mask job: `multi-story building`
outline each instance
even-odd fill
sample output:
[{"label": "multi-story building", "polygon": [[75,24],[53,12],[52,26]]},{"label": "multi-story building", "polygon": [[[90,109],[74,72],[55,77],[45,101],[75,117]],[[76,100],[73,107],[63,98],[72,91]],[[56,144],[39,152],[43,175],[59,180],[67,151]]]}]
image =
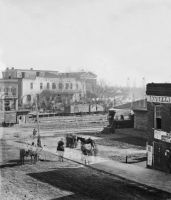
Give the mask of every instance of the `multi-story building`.
[{"label": "multi-story building", "polygon": [[15,81],[18,82],[18,90],[17,97],[19,105],[22,103],[22,104],[29,105],[34,102],[36,95],[41,93],[46,90],[53,92],[56,94],[62,103],[68,103],[77,102],[85,98],[86,96],[86,92],[89,91],[93,93],[96,82],[96,75],[90,72],[84,72],[60,73],[57,71],[39,70],[35,70],[32,68],[28,70],[11,68],[12,69],[6,68],[6,70],[2,72],[3,76],[2,83]]},{"label": "multi-story building", "polygon": [[3,124],[15,124],[17,119],[16,116],[16,110],[18,110],[18,89],[20,84],[20,80],[16,79],[4,79],[0,80],[0,125]]},{"label": "multi-story building", "polygon": [[4,79],[6,80],[1,79],[0,82],[0,111],[4,111],[17,110],[18,108],[18,89],[20,84],[20,80],[16,79]]},{"label": "multi-story building", "polygon": [[147,84],[147,92],[146,90],[147,98],[147,112],[148,122],[147,131],[149,135],[148,148],[148,160],[147,164],[151,167],[165,171],[171,173],[171,119],[171,84],[169,83],[151,83]]}]

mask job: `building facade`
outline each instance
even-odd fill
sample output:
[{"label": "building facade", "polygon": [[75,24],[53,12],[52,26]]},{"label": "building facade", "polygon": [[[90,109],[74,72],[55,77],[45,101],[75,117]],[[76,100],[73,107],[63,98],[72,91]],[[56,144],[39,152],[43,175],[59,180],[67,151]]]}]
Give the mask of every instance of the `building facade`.
[{"label": "building facade", "polygon": [[[132,107],[134,114],[134,128],[139,130],[146,131],[147,131],[148,123],[148,118],[147,103],[147,99],[140,99],[142,100],[138,100],[132,103]],[[144,135],[141,136],[147,138],[148,138],[148,135],[146,134]]]},{"label": "building facade", "polygon": [[16,110],[18,110],[18,90],[20,83],[21,82],[17,79],[7,79],[3,80],[4,79],[0,80],[0,125],[4,125],[5,126],[7,124],[15,124],[17,119],[16,116]]},{"label": "building facade", "polygon": [[11,68],[12,69],[7,68],[6,69],[3,73],[3,80],[7,81],[10,80],[14,80],[14,79],[18,80],[18,104],[21,105],[31,105],[35,101],[37,94],[41,94],[44,91],[50,91],[58,96],[59,102],[59,103],[70,104],[75,102],[79,102],[84,99],[85,99],[87,91],[92,91],[93,93],[96,82],[96,75],[90,72],[78,72],[64,73],[60,73],[57,71],[40,70],[36,70],[32,69],[26,70]]},{"label": "building facade", "polygon": [[18,90],[20,83],[21,82],[17,79],[4,79],[6,80],[1,79],[0,82],[0,111],[6,111],[17,110],[18,108],[18,96],[19,92]]},{"label": "building facade", "polygon": [[150,137],[149,138],[148,145],[147,150],[148,148],[148,161],[147,159],[148,166],[168,172],[171,172],[171,84],[169,83],[149,83],[151,84],[147,84],[147,88],[146,92],[147,96],[147,100],[148,120],[148,125],[147,130]]}]

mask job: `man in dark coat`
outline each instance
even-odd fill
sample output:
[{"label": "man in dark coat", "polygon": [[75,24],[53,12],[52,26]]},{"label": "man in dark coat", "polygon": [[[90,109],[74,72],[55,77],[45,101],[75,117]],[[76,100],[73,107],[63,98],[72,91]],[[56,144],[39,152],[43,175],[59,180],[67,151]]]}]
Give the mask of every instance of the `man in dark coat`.
[{"label": "man in dark coat", "polygon": [[57,151],[58,153],[59,161],[63,162],[64,149],[64,145],[63,138],[61,138],[57,145]]}]

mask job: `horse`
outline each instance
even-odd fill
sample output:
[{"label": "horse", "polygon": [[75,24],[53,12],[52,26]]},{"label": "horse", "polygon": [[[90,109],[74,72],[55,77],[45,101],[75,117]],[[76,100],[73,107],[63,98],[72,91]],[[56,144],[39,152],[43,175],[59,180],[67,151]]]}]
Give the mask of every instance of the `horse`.
[{"label": "horse", "polygon": [[28,150],[22,149],[20,149],[20,161],[22,166],[24,163],[24,159],[26,156],[27,158],[29,154]]},{"label": "horse", "polygon": [[66,147],[72,148],[76,148],[77,146],[77,139],[76,135],[75,135],[69,134],[71,135],[67,135],[66,138]]},{"label": "horse", "polygon": [[82,144],[89,144],[92,146],[90,147],[94,149],[95,148],[95,144],[94,140],[93,140],[90,138],[87,139],[82,137],[77,137],[77,142],[80,140]]},{"label": "horse", "polygon": [[35,164],[38,159],[38,155],[37,152],[29,149],[29,150],[24,149],[20,149],[20,159],[21,165],[23,165],[25,160],[25,156],[26,157],[30,156],[31,158],[31,163],[33,163],[34,162]]},{"label": "horse", "polygon": [[81,143],[81,150],[82,154],[81,161],[82,159],[85,164],[86,165],[90,163],[88,156],[96,156],[97,154],[97,148],[95,145],[94,148],[90,147],[91,144],[85,144]]},{"label": "horse", "polygon": [[93,154],[93,149],[91,148],[87,148],[85,144],[82,144],[81,146],[81,150],[83,154],[83,155],[92,156]]}]

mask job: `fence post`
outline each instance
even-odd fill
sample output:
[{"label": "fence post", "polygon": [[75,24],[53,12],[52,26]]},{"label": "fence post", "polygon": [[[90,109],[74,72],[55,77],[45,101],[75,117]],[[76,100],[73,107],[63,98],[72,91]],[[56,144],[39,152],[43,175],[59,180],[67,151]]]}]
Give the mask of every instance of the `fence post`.
[{"label": "fence post", "polygon": [[126,163],[128,163],[128,159],[127,150],[126,151]]}]

